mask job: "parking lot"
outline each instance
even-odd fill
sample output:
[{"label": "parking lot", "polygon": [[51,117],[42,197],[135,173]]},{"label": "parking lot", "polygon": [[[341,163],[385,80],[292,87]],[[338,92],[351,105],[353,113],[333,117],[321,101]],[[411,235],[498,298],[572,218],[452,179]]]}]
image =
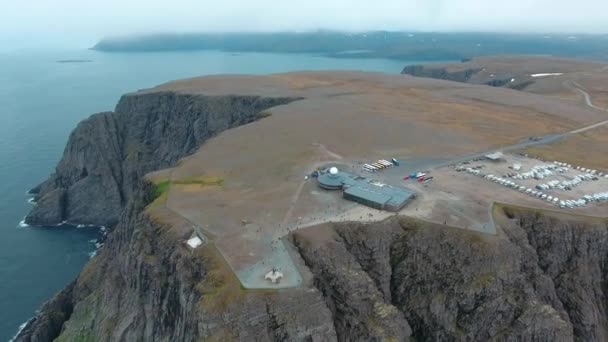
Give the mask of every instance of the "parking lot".
[{"label": "parking lot", "polygon": [[608,175],[605,170],[588,169],[583,165],[573,165],[558,161],[543,161],[522,155],[507,154],[499,161],[481,160],[471,161],[450,167],[456,172],[463,172],[479,178],[485,182],[494,183],[502,188],[501,192],[519,192],[539,201],[564,209],[572,209],[596,205],[608,202]]}]

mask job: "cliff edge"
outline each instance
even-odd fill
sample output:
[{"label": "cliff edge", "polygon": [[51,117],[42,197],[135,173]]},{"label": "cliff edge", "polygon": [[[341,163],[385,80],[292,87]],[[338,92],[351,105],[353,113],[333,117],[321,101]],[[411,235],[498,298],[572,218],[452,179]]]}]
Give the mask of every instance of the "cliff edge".
[{"label": "cliff edge", "polygon": [[[148,91],[123,96],[114,112],[96,114],[81,123],[73,132],[55,174],[36,188],[38,202],[27,220],[33,224],[51,224],[63,221],[112,226],[106,242],[73,282],[43,306],[17,337],[17,341],[232,341],[490,341],[605,341],[608,337],[606,294],[608,243],[607,219],[568,215],[545,210],[496,205],[493,212],[498,234],[490,235],[397,215],[377,222],[346,222],[317,224],[291,231],[284,240],[292,257],[301,268],[303,281],[299,286],[282,289],[244,289],[212,236],[196,249],[185,242],[199,231],[185,216],[173,215],[169,206],[160,206],[158,187],[143,177],[154,170],[170,167],[199,148],[204,149],[231,142],[234,151],[244,149],[245,161],[262,165],[251,151],[275,143],[294,149],[298,139],[276,141],[274,137],[256,137],[257,128],[284,120],[299,122],[298,130],[311,119],[308,109],[319,103],[302,99],[293,105],[309,101],[304,120],[285,108],[281,114],[277,107],[303,98],[299,96],[270,97],[259,94],[271,91],[260,86],[256,95],[210,95],[163,91]],[[355,94],[343,84],[358,84],[351,80],[338,83],[336,93],[321,98],[327,102],[352,104]],[[213,194],[202,179],[180,184],[183,194]],[[320,149],[302,137],[303,152],[294,154],[307,159]],[[237,128],[267,115],[261,113],[270,108],[278,112],[252,125]],[[251,229],[241,216],[224,218],[238,221],[240,230]],[[284,126],[271,126],[269,131],[284,139]],[[307,88],[301,79],[288,79],[292,88]],[[246,144],[237,144],[230,133],[247,139]],[[312,84],[328,87],[325,80],[312,78]],[[480,88],[458,85],[458,89],[476,91]],[[262,171],[251,177],[256,183],[264,176]],[[234,129],[208,142],[210,138],[230,128]],[[281,164],[283,170],[291,170],[291,164]],[[202,213],[202,207],[194,207],[193,212]],[[229,190],[248,193],[237,187]],[[441,81],[441,87],[453,86]]]},{"label": "cliff edge", "polygon": [[115,111],[96,114],[81,122],[71,134],[61,159],[51,177],[30,191],[36,194],[36,205],[24,221],[31,225],[54,225],[65,221],[76,224],[92,224],[102,226],[116,225],[121,211],[127,204],[135,189],[134,185],[147,173],[174,165],[181,158],[191,153],[209,138],[227,129],[255,121],[260,113],[266,109],[291,102],[298,98],[275,98],[255,96],[209,96],[159,92],[141,94],[137,93],[123,96],[117,105]]}]

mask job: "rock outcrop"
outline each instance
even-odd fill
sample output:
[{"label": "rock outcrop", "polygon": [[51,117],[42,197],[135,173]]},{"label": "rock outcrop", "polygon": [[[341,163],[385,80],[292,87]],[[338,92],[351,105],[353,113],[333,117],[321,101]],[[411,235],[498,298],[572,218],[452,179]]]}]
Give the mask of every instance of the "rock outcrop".
[{"label": "rock outcrop", "polygon": [[330,313],[319,292],[300,288],[288,291],[247,292],[240,288],[237,280],[211,245],[193,251],[184,243],[191,233],[191,227],[171,227],[158,223],[142,210],[148,201],[147,192],[135,192],[117,225],[96,257],[87,264],[76,281],[45,305],[37,316],[23,329],[17,341],[143,341],[241,340],[246,341],[287,340],[313,340],[320,341],[336,339]]},{"label": "rock outcrop", "polygon": [[134,93],[121,98],[114,112],[98,113],[81,122],[71,134],[62,158],[53,174],[44,182],[31,190],[36,194],[36,207],[25,219],[29,225],[50,225],[66,222],[112,226],[116,224],[121,210],[125,207],[135,190],[134,186],[146,173],[174,165],[179,159],[191,153],[207,139],[227,129],[257,120],[259,113],[269,108],[294,101],[298,98],[265,98],[257,96],[211,96],[180,94],[169,92],[155,93]]},{"label": "rock outcrop", "polygon": [[[315,276],[315,284],[324,294],[333,313],[337,334],[343,340],[360,338],[375,339],[375,332],[404,340],[411,327],[411,336],[416,340],[477,341],[497,340],[508,341],[604,341],[606,336],[605,263],[608,250],[606,221],[579,222],[565,218],[561,220],[526,209],[507,208],[512,223],[504,226],[504,235],[490,236],[402,218],[372,224],[344,223],[294,232],[294,242]],[[375,323],[376,312],[369,310],[370,302],[385,308],[382,324]],[[392,315],[394,308],[404,316]],[[402,327],[402,331],[393,330],[394,325]]]},{"label": "rock outcrop", "polygon": [[547,279],[546,283],[552,283],[555,289],[555,295],[561,303],[573,327],[574,334],[580,341],[608,341],[608,303],[607,299],[608,263],[608,220],[595,220],[594,225],[583,219],[562,220],[521,208],[510,208],[508,214],[513,217],[526,235],[522,236],[510,235],[513,240],[536,256],[538,266]]},{"label": "rock outcrop", "polygon": [[401,74],[405,74],[417,77],[422,77],[446,80],[465,83],[469,81],[473,76],[483,69],[477,68],[473,68],[451,72],[445,68],[441,67],[436,68],[431,66],[429,67],[422,65],[411,65],[406,67],[402,70]]},{"label": "rock outcrop", "polygon": [[401,74],[417,77],[438,79],[471,84],[486,85],[494,87],[502,87],[517,90],[523,90],[535,83],[535,79],[527,73],[521,72],[506,71],[499,68],[500,64],[496,65],[492,64],[490,57],[490,65],[485,64],[488,59],[479,59],[463,59],[460,64],[455,63],[445,64],[411,65],[404,67]]},{"label": "rock outcrop", "polygon": [[153,188],[142,177],[150,171],[172,165],[210,137],[228,128],[255,120],[261,110],[295,100],[252,97],[210,97],[157,93],[129,95],[122,99],[115,112],[97,114],[80,124],[74,131],[55,174],[38,188],[38,204],[28,217],[31,223],[51,224],[59,220],[115,225],[104,245],[71,284],[42,307],[17,337],[17,341],[196,341],[379,341],[383,340],[500,341],[603,341],[608,338],[607,289],[608,224],[606,220],[552,214],[523,208],[502,207],[498,235],[487,235],[395,216],[380,222],[326,224],[293,232],[290,238],[312,277],[301,288],[272,291],[245,291],[211,243],[193,250],[184,243],[193,233],[191,225],[166,224],[145,209],[153,201]]}]

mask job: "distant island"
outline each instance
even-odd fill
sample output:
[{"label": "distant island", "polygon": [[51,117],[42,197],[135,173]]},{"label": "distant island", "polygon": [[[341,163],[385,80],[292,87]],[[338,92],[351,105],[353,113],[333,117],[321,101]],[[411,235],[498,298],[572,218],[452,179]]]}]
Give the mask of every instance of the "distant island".
[{"label": "distant island", "polygon": [[431,33],[379,31],[356,33],[326,31],[298,33],[219,33],[157,34],[104,38],[91,49],[107,52],[145,52],[207,50],[219,50],[232,52],[305,53],[311,53],[340,58],[389,58],[393,59],[434,61],[457,60],[480,56],[513,54],[546,55],[603,60],[608,59],[608,35],[528,34],[482,33]]},{"label": "distant island", "polygon": [[68,59],[64,60],[60,60],[56,61],[58,63],[88,63],[93,62],[93,60],[85,59]]}]

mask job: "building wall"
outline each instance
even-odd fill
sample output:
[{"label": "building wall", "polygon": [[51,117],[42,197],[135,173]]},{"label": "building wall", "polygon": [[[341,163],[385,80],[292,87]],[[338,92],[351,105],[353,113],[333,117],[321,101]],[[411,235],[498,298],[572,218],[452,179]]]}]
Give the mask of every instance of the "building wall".
[{"label": "building wall", "polygon": [[384,203],[380,203],[368,200],[368,199],[363,198],[355,196],[354,196],[345,192],[344,191],[343,196],[346,200],[350,200],[375,209],[382,210],[384,209]]},{"label": "building wall", "polygon": [[342,189],[342,185],[338,185],[336,186],[330,185],[320,182],[318,183],[321,188],[328,190],[338,190]]},{"label": "building wall", "polygon": [[385,209],[389,211],[396,212],[400,211],[408,202],[409,201],[406,201],[398,205],[391,203],[387,203],[386,207]]}]

